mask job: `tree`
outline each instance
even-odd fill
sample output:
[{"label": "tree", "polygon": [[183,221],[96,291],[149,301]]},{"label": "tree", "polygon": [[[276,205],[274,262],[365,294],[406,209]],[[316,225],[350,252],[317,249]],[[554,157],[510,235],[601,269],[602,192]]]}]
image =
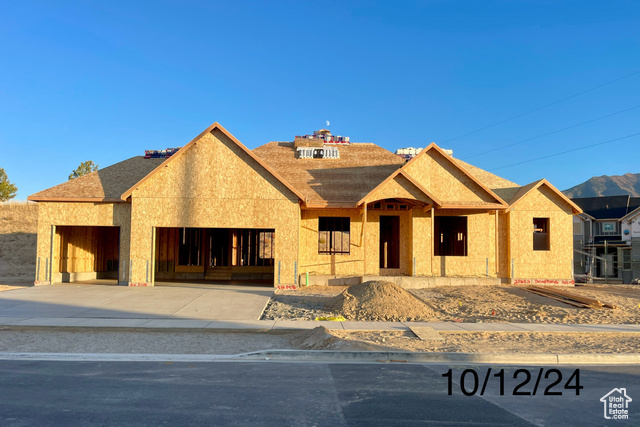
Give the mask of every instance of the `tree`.
[{"label": "tree", "polygon": [[0,202],[4,202],[9,200],[15,197],[17,192],[17,187],[8,180],[8,176],[3,168],[0,168]]},{"label": "tree", "polygon": [[90,159],[89,161],[81,162],[78,168],[73,171],[71,175],[69,175],[69,180],[71,180],[90,173],[98,170],[98,166],[93,163]]}]

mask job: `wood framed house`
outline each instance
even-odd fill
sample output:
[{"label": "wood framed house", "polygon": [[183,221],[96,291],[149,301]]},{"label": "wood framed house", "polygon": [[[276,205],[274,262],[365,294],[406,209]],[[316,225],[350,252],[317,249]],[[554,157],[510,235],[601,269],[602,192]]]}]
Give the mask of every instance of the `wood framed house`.
[{"label": "wood framed house", "polygon": [[573,215],[581,213],[580,208],[544,179],[523,187],[456,159],[433,143],[408,162],[375,144],[342,142],[336,146],[273,141],[251,151],[216,122],[167,159],[135,157],[30,196],[29,200],[40,202],[36,283],[51,283],[109,278],[125,285],[150,285],[163,280],[242,281],[263,281],[282,288],[318,283],[328,284],[353,283],[381,275],[407,288],[454,283],[572,283]]},{"label": "wood framed house", "polygon": [[617,280],[628,283],[640,277],[640,226],[638,221],[640,216],[640,197],[632,197],[627,195],[579,198],[571,199],[585,211],[576,218],[580,218],[581,227],[576,223],[574,230],[575,273],[585,275],[591,278],[601,278],[605,280]]}]

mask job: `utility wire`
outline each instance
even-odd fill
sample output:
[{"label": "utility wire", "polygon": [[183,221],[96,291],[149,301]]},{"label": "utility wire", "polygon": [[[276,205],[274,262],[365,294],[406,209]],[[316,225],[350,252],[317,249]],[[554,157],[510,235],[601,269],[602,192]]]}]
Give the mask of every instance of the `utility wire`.
[{"label": "utility wire", "polygon": [[456,140],[463,137],[468,136],[487,129],[510,121],[538,111],[584,94],[591,92],[600,88],[617,82],[635,75],[640,74],[640,70],[634,72],[616,79],[609,81],[583,91],[574,94],[542,106],[511,117],[494,123],[456,137],[443,141],[445,143]]},{"label": "utility wire", "polygon": [[536,161],[569,153],[582,150],[609,143],[629,138],[640,135],[640,132],[632,134],[617,138],[596,143],[572,149],[561,152],[539,157],[500,167],[492,169],[489,169],[489,171],[493,171],[524,164]]},{"label": "utility wire", "polygon": [[537,139],[554,134],[577,127],[583,125],[587,124],[606,118],[636,109],[640,108],[640,105],[629,108],[602,116],[583,122],[566,127],[530,138],[495,148],[482,152],[473,155],[466,158],[466,160],[481,156],[503,149],[507,148]]}]

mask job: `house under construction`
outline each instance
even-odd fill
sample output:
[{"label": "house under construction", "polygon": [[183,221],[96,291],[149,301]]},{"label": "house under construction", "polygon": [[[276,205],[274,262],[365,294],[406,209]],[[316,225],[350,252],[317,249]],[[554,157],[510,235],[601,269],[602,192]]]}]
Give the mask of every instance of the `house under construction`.
[{"label": "house under construction", "polygon": [[382,276],[406,287],[457,283],[573,283],[573,216],[582,210],[544,179],[522,187],[457,159],[433,143],[408,161],[372,143],[351,143],[347,137],[333,138],[327,130],[287,142],[270,142],[251,151],[216,122],[182,148],[135,157],[29,196],[29,200],[40,202],[39,212],[36,284],[109,278],[125,285],[153,285],[156,281],[175,280],[223,281],[228,280],[267,282],[285,289],[311,283],[356,283],[366,278]]}]

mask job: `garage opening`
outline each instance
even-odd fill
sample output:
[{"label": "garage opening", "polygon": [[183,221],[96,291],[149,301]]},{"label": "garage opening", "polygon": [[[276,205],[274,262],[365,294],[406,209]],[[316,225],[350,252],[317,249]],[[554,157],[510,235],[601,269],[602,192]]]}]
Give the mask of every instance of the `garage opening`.
[{"label": "garage opening", "polygon": [[117,284],[119,263],[119,251],[120,231],[119,227],[93,226],[56,226],[54,239],[53,283],[62,283],[97,280],[105,281],[109,283]]},{"label": "garage opening", "polygon": [[155,281],[177,281],[234,282],[261,284],[274,284],[275,229],[191,228],[156,228],[155,267]]}]

